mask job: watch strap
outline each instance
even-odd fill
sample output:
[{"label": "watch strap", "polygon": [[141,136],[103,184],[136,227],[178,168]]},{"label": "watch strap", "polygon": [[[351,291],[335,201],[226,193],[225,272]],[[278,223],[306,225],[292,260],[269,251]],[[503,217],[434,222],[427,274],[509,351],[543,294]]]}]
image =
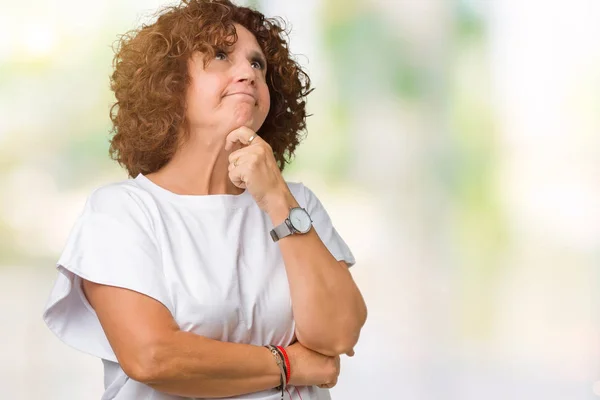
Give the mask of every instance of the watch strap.
[{"label": "watch strap", "polygon": [[293,228],[290,227],[288,223],[288,219],[286,218],[283,222],[274,228],[270,231],[271,238],[272,238],[274,242],[276,242],[281,239],[294,233]]}]

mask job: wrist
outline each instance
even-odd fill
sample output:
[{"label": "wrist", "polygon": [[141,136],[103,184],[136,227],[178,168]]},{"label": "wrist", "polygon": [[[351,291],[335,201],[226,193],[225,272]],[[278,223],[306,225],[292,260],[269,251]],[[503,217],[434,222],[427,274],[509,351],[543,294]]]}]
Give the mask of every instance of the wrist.
[{"label": "wrist", "polygon": [[265,210],[269,216],[274,227],[280,224],[289,216],[290,209],[294,207],[299,207],[299,204],[286,186],[285,190],[277,191],[265,196]]},{"label": "wrist", "polygon": [[272,380],[272,387],[277,387],[280,383],[281,376],[281,372],[279,367],[275,361],[274,363],[273,355],[271,351],[267,346],[263,346],[265,356],[265,363],[268,367],[267,374]]},{"label": "wrist", "polygon": [[263,346],[268,349],[271,353],[276,363],[280,373],[279,378],[279,384],[276,388],[277,390],[281,390],[281,399],[283,399],[285,389],[287,385],[288,379],[286,378],[287,372],[285,361],[283,355],[278,347],[270,345]]},{"label": "wrist", "polygon": [[283,359],[285,367],[286,379],[286,384],[289,384],[290,379],[291,375],[291,366],[289,358],[286,350],[281,346],[276,346],[276,347],[279,351]]},{"label": "wrist", "polygon": [[302,371],[299,371],[297,366],[298,360],[298,355],[299,357],[297,346],[291,345],[284,348],[288,357],[290,365],[290,375],[289,379],[288,384],[294,386],[305,385],[309,384],[302,379]]}]

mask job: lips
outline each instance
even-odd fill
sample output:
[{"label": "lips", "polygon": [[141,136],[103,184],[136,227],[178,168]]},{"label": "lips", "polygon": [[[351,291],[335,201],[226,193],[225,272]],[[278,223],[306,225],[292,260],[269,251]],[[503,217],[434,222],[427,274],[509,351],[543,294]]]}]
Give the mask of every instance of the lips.
[{"label": "lips", "polygon": [[242,91],[238,92],[229,93],[224,97],[237,96],[244,98],[252,99],[252,100],[255,104],[257,103],[257,99],[255,95],[249,92],[245,92]]},{"label": "lips", "polygon": [[231,93],[228,95],[245,95],[249,96],[253,98],[255,98],[253,94],[246,92],[234,92],[236,93]]},{"label": "lips", "polygon": [[256,100],[255,96],[253,94],[245,92],[234,92],[236,93],[231,93],[227,95],[230,96],[239,95],[244,96],[248,96],[255,100]]}]

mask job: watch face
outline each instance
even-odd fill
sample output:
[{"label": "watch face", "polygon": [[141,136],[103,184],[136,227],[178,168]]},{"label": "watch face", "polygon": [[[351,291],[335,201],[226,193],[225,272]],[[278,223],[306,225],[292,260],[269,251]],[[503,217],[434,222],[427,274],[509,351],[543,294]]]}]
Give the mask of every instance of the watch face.
[{"label": "watch face", "polygon": [[289,218],[291,223],[294,228],[301,233],[306,233],[310,230],[311,224],[311,220],[308,214],[304,209],[300,208],[293,208],[290,212]]}]

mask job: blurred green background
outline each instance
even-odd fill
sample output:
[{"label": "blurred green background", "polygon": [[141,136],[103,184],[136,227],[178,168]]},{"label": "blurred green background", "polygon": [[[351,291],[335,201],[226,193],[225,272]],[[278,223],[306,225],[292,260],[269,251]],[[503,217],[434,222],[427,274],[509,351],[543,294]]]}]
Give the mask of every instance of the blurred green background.
[{"label": "blurred green background", "polygon": [[[593,0],[526,2],[514,0],[256,0],[237,3],[257,7],[269,16],[281,16],[290,23],[291,50],[310,75],[316,89],[309,97],[308,133],[285,177],[292,181],[302,181],[317,193],[358,260],[352,271],[369,305],[369,318],[353,359],[343,359],[341,380],[331,393],[335,399],[592,399],[600,396],[600,296],[598,292],[600,251],[600,3]],[[65,0],[20,2],[0,0],[0,378],[0,399],[99,399],[103,390],[101,362],[63,346],[44,326],[40,315],[56,273],[53,267],[88,194],[98,186],[128,177],[108,156],[111,48],[118,35],[151,19],[151,14],[166,2],[154,0],[83,2]]]}]

